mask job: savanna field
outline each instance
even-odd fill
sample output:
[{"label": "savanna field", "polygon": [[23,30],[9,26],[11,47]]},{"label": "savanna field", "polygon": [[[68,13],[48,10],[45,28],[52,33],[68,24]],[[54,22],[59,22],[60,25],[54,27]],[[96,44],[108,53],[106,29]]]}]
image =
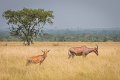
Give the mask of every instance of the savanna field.
[{"label": "savanna field", "polygon": [[[29,46],[24,46],[22,42],[0,42],[0,80],[120,80],[120,42],[35,42],[33,45]],[[96,47],[96,43],[98,45],[99,49],[99,57],[98,55],[97,57],[95,53],[91,53],[85,58],[84,58],[80,56],[76,56],[72,59],[68,59],[68,49],[71,47],[78,47],[84,45],[88,46],[89,47]],[[50,50],[45,60],[41,65],[37,64],[31,64],[28,66],[26,66],[26,61],[29,57],[41,54],[43,54],[41,50],[43,50],[46,49]]]}]

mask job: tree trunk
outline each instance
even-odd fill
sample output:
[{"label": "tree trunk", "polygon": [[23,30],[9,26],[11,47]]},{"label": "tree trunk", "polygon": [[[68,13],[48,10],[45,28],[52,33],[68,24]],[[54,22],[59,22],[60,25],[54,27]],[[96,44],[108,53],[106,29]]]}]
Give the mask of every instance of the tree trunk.
[{"label": "tree trunk", "polygon": [[31,44],[31,43],[28,39],[27,41],[27,45],[30,46]]},{"label": "tree trunk", "polygon": [[31,44],[34,44],[33,40],[32,42],[31,40]]}]

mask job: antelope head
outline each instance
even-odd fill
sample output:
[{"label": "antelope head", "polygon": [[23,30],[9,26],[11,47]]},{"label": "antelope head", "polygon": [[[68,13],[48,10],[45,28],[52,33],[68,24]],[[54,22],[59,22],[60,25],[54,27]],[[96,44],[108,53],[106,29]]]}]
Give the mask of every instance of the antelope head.
[{"label": "antelope head", "polygon": [[51,50],[40,50],[43,52],[43,56],[46,57],[47,57],[47,53]]}]

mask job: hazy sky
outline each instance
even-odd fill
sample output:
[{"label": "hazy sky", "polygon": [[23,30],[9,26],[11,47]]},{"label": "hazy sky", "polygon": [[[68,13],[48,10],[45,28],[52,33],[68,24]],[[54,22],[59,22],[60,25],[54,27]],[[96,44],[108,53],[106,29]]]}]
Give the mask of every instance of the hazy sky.
[{"label": "hazy sky", "polygon": [[52,25],[45,25],[46,29],[52,29],[56,28],[61,29],[65,28],[72,29],[91,28],[116,28],[116,27],[120,28],[120,0],[0,0],[0,30],[7,29],[9,26],[5,23],[7,22],[4,18],[3,20],[2,13],[6,10],[11,9],[16,10],[26,8],[41,8],[46,10],[50,10],[54,11],[54,17],[55,15],[54,24]]}]

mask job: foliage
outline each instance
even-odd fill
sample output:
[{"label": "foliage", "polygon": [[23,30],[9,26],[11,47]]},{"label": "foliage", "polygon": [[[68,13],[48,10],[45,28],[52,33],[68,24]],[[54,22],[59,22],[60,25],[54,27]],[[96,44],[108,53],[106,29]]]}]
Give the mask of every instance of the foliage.
[{"label": "foliage", "polygon": [[[120,33],[117,32],[117,34],[111,31],[112,32],[107,32],[107,30],[104,34],[104,32],[100,32],[100,30],[98,34],[98,31],[97,31],[93,33],[88,32],[90,33],[86,32],[87,33],[82,33],[82,30],[80,34],[72,34],[74,33],[70,34],[72,33],[68,34],[67,33],[59,34],[55,33],[53,34],[49,32],[50,31],[46,31],[48,32],[50,33],[44,33],[43,35],[39,36],[35,39],[33,40],[38,41],[53,41],[60,42],[58,41],[63,42],[79,42],[77,41],[86,42],[108,42],[106,41],[120,42]],[[8,32],[1,32],[0,35],[0,40],[3,41],[21,41],[19,40],[15,37],[14,36],[10,36]],[[106,33],[108,34],[105,34]]]},{"label": "foliage", "polygon": [[53,14],[53,12],[51,11],[46,11],[43,9],[31,9],[23,8],[25,9],[15,11],[11,10],[8,10],[3,13],[3,18],[4,16],[7,21],[8,21],[7,24],[10,25],[11,25],[10,30],[11,35],[14,36],[18,37],[19,38],[25,42],[27,42],[27,45],[29,45],[34,41],[32,40],[38,36],[41,31],[42,33],[43,27],[46,23],[52,24],[54,22],[52,21],[54,17]]},{"label": "foliage", "polygon": [[62,34],[53,34],[51,35],[46,35],[41,38],[43,39],[39,39],[39,38],[36,40],[41,41],[56,41],[65,42],[63,41],[70,42],[80,42],[78,41],[83,42],[105,42],[109,41],[118,42],[120,41],[120,35],[112,35],[106,34],[108,35],[100,34],[102,35],[98,34],[67,34],[69,35],[65,34],[64,35]]}]

